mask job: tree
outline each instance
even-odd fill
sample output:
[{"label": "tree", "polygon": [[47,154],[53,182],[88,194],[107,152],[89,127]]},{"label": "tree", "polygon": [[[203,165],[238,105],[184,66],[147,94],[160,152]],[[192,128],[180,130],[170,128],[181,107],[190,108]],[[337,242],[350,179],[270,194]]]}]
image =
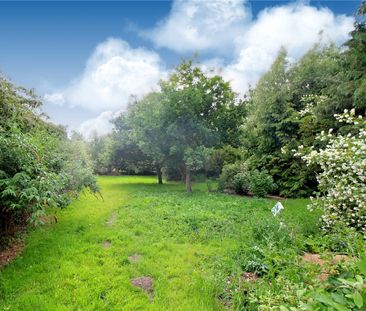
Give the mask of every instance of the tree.
[{"label": "tree", "polygon": [[287,71],[287,52],[282,48],[276,59],[269,70],[259,81],[256,87],[252,92],[248,109],[248,118],[245,125],[245,135],[250,134],[250,139],[245,141],[253,152],[257,154],[260,158],[268,154],[272,154],[277,151],[292,138],[297,126],[291,118],[293,110],[290,104],[290,92],[289,77]]},{"label": "tree", "polygon": [[88,144],[90,156],[93,163],[94,174],[112,174],[113,168],[112,160],[113,144],[113,135],[109,134],[101,136],[97,135],[98,134],[94,132]]},{"label": "tree", "polygon": [[[317,185],[314,168],[307,167],[288,150],[296,149],[300,145],[308,146],[319,143],[315,141],[315,133],[322,130],[327,130],[334,124],[331,100],[328,95],[328,86],[334,82],[334,78],[340,70],[339,60],[341,56],[338,48],[332,44],[324,45],[318,43],[310,50],[295,64],[289,65],[286,58],[286,51],[282,49],[270,69],[259,81],[256,87],[249,93],[248,116],[244,124],[243,146],[247,149],[246,159],[251,167],[259,169],[266,168],[270,173],[278,186],[278,191],[281,195],[290,196],[307,196],[315,190]],[[312,114],[301,114],[311,106]]]},{"label": "tree", "polygon": [[136,102],[135,104],[130,107],[126,120],[131,128],[130,137],[138,146],[142,152],[152,159],[157,175],[159,184],[163,184],[162,169],[166,161],[169,154],[169,136],[167,132],[167,126],[164,121],[163,117],[164,109],[162,98],[162,94],[155,92],[147,95],[141,100]]},{"label": "tree", "polygon": [[353,31],[350,33],[351,37],[344,45],[346,48],[342,55],[340,62],[340,68],[339,73],[335,76],[336,80],[331,84],[329,86],[329,95],[333,103],[336,103],[335,109],[333,109],[333,113],[336,112],[340,113],[345,109],[350,109],[354,108],[359,112],[363,114],[366,112],[366,20],[365,16],[366,12],[366,4],[364,1],[358,10],[357,15]]},{"label": "tree", "polygon": [[[331,85],[335,83],[335,76],[340,72],[340,64],[341,54],[339,48],[333,44],[326,45],[319,43],[317,43],[300,59],[289,69],[289,74],[291,98],[291,103],[293,108],[298,111],[302,110],[306,104],[303,100],[304,96],[313,95],[330,97],[329,96],[327,88]],[[327,102],[317,103],[322,105],[317,108],[316,114],[327,121],[327,126],[334,122],[333,113],[330,100],[325,101]]]},{"label": "tree", "polygon": [[174,158],[175,165],[183,164],[185,176],[186,191],[191,193],[191,172],[200,169],[206,148],[217,146],[233,139],[233,133],[237,132],[240,116],[239,117],[233,112],[235,109],[235,95],[232,91],[229,84],[219,76],[207,77],[199,68],[194,66],[192,61],[183,61],[176,69],[167,81],[161,83],[162,101],[163,108],[162,115],[163,124],[167,126],[166,131],[169,136],[169,156]]},{"label": "tree", "polygon": [[[256,87],[249,93],[249,102],[247,108],[247,112],[248,116],[243,127],[243,147],[247,150],[246,159],[250,168],[260,170],[265,169],[269,171],[278,186],[279,192],[288,195],[295,189],[291,189],[293,185],[289,185],[288,180],[292,175],[294,168],[298,169],[298,165],[294,166],[295,162],[291,159],[287,158],[285,160],[281,150],[285,146],[292,145],[296,140],[299,126],[296,117],[296,111],[291,102],[291,91],[290,76],[288,70],[287,54],[285,50],[281,49],[276,59],[269,70],[259,81]],[[296,162],[301,162],[297,158]]]},{"label": "tree", "polygon": [[153,174],[153,166],[152,159],[141,150],[135,141],[131,138],[133,130],[128,120],[128,112],[121,113],[121,114],[113,120],[114,128],[110,141],[110,157],[109,159],[111,168],[111,172],[118,174]]}]

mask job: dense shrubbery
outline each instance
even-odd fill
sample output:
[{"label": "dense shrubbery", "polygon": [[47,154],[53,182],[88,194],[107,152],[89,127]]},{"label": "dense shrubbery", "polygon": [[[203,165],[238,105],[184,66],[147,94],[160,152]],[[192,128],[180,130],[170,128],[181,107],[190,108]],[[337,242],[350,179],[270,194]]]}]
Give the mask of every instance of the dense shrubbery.
[{"label": "dense shrubbery", "polygon": [[365,310],[366,304],[366,260],[362,259],[356,266],[351,269],[344,271],[337,277],[328,279],[324,287],[320,289],[311,289],[310,291],[301,293],[303,296],[299,295],[300,300],[299,304],[300,310],[330,310],[331,308],[337,310]]},{"label": "dense shrubbery", "polygon": [[250,173],[251,175],[249,187],[250,190],[255,196],[260,197],[264,197],[275,189],[275,184],[274,184],[272,176],[271,176],[265,171],[261,171],[255,170]]},{"label": "dense shrubbery", "polygon": [[236,162],[236,163],[224,166],[220,178],[219,182],[221,190],[231,190],[238,194],[246,194],[251,193],[255,196],[260,197],[265,197],[269,193],[275,189],[275,185],[271,176],[264,170],[260,171],[256,169],[250,169],[247,163]]},{"label": "dense shrubbery", "polygon": [[37,222],[39,216],[43,214],[48,207],[62,207],[67,205],[83,188],[87,187],[94,192],[98,191],[95,179],[92,173],[84,143],[74,138],[68,139],[64,130],[45,121],[43,117],[36,112],[41,104],[31,91],[16,87],[4,78],[0,77],[0,195],[1,199],[0,210],[0,232],[2,236],[14,233],[18,227],[24,225],[25,220]]},{"label": "dense shrubbery", "polygon": [[293,283],[288,280],[281,278],[277,278],[276,283],[276,287],[286,289],[285,291],[278,293],[274,293],[265,286],[257,291],[254,286],[250,290],[248,299],[244,299],[245,303],[244,306],[249,310],[279,310],[283,311],[298,310],[317,310],[321,311],[332,310],[353,310],[358,311],[365,310],[366,303],[365,299],[366,291],[366,261],[362,259],[359,263],[341,267],[337,275],[329,278],[321,283],[317,283],[312,286],[301,283]]}]

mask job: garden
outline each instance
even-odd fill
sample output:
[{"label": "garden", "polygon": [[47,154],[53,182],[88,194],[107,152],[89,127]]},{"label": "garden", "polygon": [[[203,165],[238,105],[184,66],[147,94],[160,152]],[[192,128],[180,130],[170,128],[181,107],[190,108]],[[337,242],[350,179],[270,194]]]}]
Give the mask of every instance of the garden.
[{"label": "garden", "polygon": [[42,100],[34,91],[18,86],[1,74],[0,83],[0,310],[7,310],[339,310],[366,310],[366,24],[365,19],[366,5],[363,1],[348,41],[343,45],[317,43],[300,59],[291,61],[285,48],[281,48],[271,67],[244,96],[240,96],[220,74],[205,70],[196,57],[185,58],[160,81],[157,89],[140,98],[132,97],[128,107],[112,117],[112,132],[85,138],[79,133],[54,124],[42,112]]}]

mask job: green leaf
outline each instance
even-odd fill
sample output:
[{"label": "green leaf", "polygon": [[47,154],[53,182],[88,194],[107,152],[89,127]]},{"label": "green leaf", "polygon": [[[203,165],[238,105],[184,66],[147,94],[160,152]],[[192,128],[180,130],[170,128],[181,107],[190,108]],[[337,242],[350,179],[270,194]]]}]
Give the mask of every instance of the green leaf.
[{"label": "green leaf", "polygon": [[350,311],[350,309],[349,309],[344,306],[340,304],[335,302],[331,297],[324,295],[319,295],[315,297],[316,300],[326,305],[330,306],[334,308],[338,311]]},{"label": "green leaf", "polygon": [[366,276],[366,260],[364,259],[363,259],[357,263],[359,264],[357,265],[360,271],[363,275],[364,276]]},{"label": "green leaf", "polygon": [[342,304],[346,304],[346,300],[344,296],[345,295],[343,295],[336,293],[332,293],[331,295],[333,300],[338,303]]},{"label": "green leaf", "polygon": [[363,278],[361,277],[363,276],[357,275],[355,277],[358,283],[360,283],[361,287],[364,282]]},{"label": "green leaf", "polygon": [[358,308],[361,308],[363,305],[363,299],[361,295],[357,290],[352,296],[353,296],[353,300],[355,304]]},{"label": "green leaf", "polygon": [[14,189],[10,188],[8,188],[3,191],[1,196],[3,197],[8,196],[16,197],[16,191],[15,193]]}]

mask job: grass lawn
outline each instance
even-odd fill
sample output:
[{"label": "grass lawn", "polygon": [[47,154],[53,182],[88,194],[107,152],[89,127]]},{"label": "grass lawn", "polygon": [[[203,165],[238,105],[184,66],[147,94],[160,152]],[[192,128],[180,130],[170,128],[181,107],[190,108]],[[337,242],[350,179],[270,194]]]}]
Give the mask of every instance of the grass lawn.
[{"label": "grass lawn", "polygon": [[[195,184],[191,195],[185,193],[183,185],[172,183],[158,186],[154,177],[99,177],[103,199],[88,194],[82,195],[67,208],[57,212],[58,223],[38,227],[27,235],[24,252],[10,264],[0,271],[0,310],[200,310],[223,310],[240,304],[241,295],[233,296],[225,286],[228,275],[236,276],[245,271],[254,270],[274,279],[280,275],[292,282],[306,281],[307,276],[296,261],[297,256],[303,250],[306,237],[319,234],[317,227],[317,214],[309,212],[306,208],[307,200],[283,200],[285,210],[281,216],[286,228],[281,232],[281,223],[270,213],[275,201],[207,192],[206,184]],[[153,281],[153,293],[147,293],[131,284],[131,280],[143,276],[151,277]],[[261,249],[271,256],[261,255]]]}]

